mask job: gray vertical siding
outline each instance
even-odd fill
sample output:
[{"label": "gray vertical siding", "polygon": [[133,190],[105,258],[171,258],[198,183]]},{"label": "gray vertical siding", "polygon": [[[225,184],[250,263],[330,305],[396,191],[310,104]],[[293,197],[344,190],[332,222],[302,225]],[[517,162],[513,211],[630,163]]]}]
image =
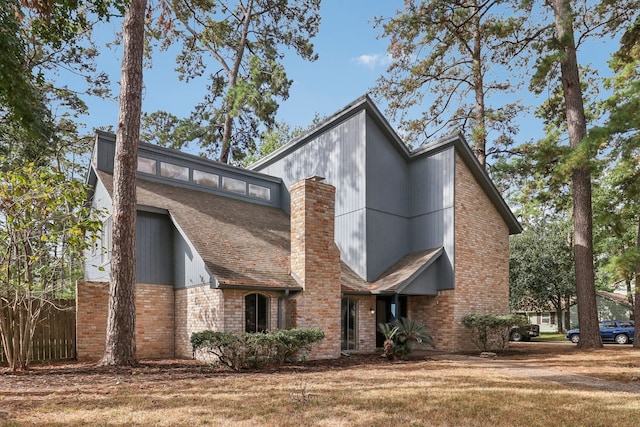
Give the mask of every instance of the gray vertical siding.
[{"label": "gray vertical siding", "polygon": [[[287,190],[296,181],[316,175],[324,177],[327,183],[337,187],[336,200],[336,215],[340,216],[365,207],[365,110],[338,124],[313,138],[298,145],[296,150],[259,169],[263,173],[281,178]],[[283,208],[289,213],[290,206],[283,204]]]},{"label": "gray vertical siding", "polygon": [[389,143],[388,138],[379,128],[374,120],[368,116],[367,121],[367,168],[366,172],[367,192],[367,233],[366,237],[367,253],[367,273],[365,278],[368,282],[374,280],[411,250],[408,215],[409,207],[408,193],[410,185],[407,161],[394,145]]},{"label": "gray vertical siding", "polygon": [[366,163],[367,201],[367,208],[407,218],[409,204],[408,193],[410,177],[406,158],[388,140],[386,135],[382,133],[373,119],[367,117],[367,159]]},{"label": "gray vertical siding", "polygon": [[182,232],[174,227],[173,242],[174,240],[174,259],[175,265],[174,288],[182,288],[212,283],[212,278],[202,258],[193,247],[185,238]]},{"label": "gray vertical siding", "polygon": [[365,209],[360,209],[353,212],[336,217],[335,226],[335,240],[340,252],[342,260],[350,266],[352,270],[362,277],[366,277],[366,266],[367,255],[363,244],[366,240],[366,213]]},{"label": "gray vertical siding", "polygon": [[[102,253],[104,244],[100,239],[100,234],[98,234],[98,238],[94,244],[94,248],[85,252],[84,269],[84,276],[86,280],[95,281],[108,281],[110,277],[110,260],[103,261]],[[96,182],[93,197],[91,204],[92,208],[98,210],[106,210],[107,213],[101,218],[103,222],[110,216],[112,201],[105,187],[101,181],[94,176]]]},{"label": "gray vertical siding", "polygon": [[368,250],[367,259],[368,264],[366,280],[373,281],[403,257],[409,253],[409,224],[407,218],[389,214],[369,209],[367,212],[367,246]]},{"label": "gray vertical siding", "polygon": [[[301,179],[316,175],[324,177],[327,183],[336,186],[336,243],[340,250],[342,259],[358,274],[365,278],[367,264],[365,207],[366,203],[366,131],[366,111],[362,110],[309,140],[299,144],[296,150],[260,168],[260,172],[282,178],[285,188],[290,188],[293,183]],[[284,210],[290,212],[288,192],[283,194]]]},{"label": "gray vertical siding", "polygon": [[97,169],[104,171],[108,173],[113,173],[114,162],[115,156],[115,138],[111,139],[108,134],[100,133],[99,136],[97,146],[98,153],[97,160]]},{"label": "gray vertical siding", "polygon": [[[316,175],[325,177],[327,183],[336,186],[336,242],[341,252],[341,257],[355,272],[368,281],[373,281],[404,256],[412,252],[444,246],[443,260],[432,266],[419,281],[422,285],[446,289],[452,287],[453,229],[454,147],[433,154],[410,159],[389,139],[389,135],[379,127],[378,122],[363,109],[307,141],[300,141],[290,150],[258,168],[261,172],[281,178],[287,189],[297,180]],[[284,210],[289,211],[289,192],[283,192]]]},{"label": "gray vertical siding", "polygon": [[404,293],[418,295],[437,295],[437,291],[443,289],[443,285],[447,283],[447,259],[441,256],[438,260],[423,272],[408,286],[403,291]]},{"label": "gray vertical siding", "polygon": [[444,260],[437,265],[442,275],[440,289],[448,289],[453,287],[454,241],[454,201],[455,167],[455,147],[450,147],[442,151],[415,159],[410,165],[411,182],[409,207],[410,213],[411,252],[443,246],[445,250]]},{"label": "gray vertical siding", "polygon": [[138,211],[136,226],[136,282],[139,283],[171,285],[174,281],[173,266],[173,226],[167,214]]}]

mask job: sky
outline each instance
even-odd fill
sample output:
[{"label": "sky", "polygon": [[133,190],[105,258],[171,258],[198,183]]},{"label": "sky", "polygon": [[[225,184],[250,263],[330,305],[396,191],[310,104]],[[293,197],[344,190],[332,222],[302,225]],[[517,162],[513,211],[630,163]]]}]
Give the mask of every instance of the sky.
[{"label": "sky", "polygon": [[[277,117],[291,126],[309,127],[316,113],[327,117],[369,91],[386,67],[386,41],[376,39],[381,29],[375,29],[372,21],[375,16],[392,16],[403,4],[402,0],[323,0],[320,13],[322,18],[319,33],[313,40],[319,59],[313,62],[302,60],[291,52],[285,57],[285,69],[289,78],[293,80],[289,98],[281,102]],[[201,101],[205,87],[205,80],[186,83],[179,81],[175,70],[175,53],[165,52],[155,52],[152,67],[144,70],[144,84],[143,111],[150,113],[159,110],[165,110],[179,117],[187,117],[193,106]],[[89,101],[91,114],[85,121],[88,129],[117,124],[118,106],[116,101],[103,101],[95,99]],[[99,61],[99,67],[110,75],[114,95],[118,95],[121,54],[121,45],[111,48],[103,48]],[[97,34],[99,40],[109,41],[120,29],[118,21],[102,24]]]},{"label": "sky", "polygon": [[[319,58],[316,62],[304,61],[291,52],[286,56],[284,64],[288,77],[293,80],[289,98],[280,102],[277,119],[288,124],[293,128],[297,126],[308,128],[316,114],[322,117],[329,116],[371,90],[379,76],[384,73],[389,63],[386,51],[388,40],[378,38],[382,30],[373,26],[373,18],[377,16],[392,17],[403,7],[403,0],[322,0],[320,13],[322,18],[318,35],[312,40]],[[202,100],[206,79],[187,83],[179,81],[175,68],[175,52],[154,52],[152,67],[144,70],[144,85],[143,111],[150,113],[161,109],[180,117],[186,117],[190,114],[192,107]],[[93,99],[89,103],[91,114],[85,120],[88,132],[95,127],[117,126],[118,102]],[[98,67],[110,75],[114,96],[119,92],[118,83],[120,76],[121,46],[102,49]],[[606,70],[606,61],[610,52],[618,46],[610,40],[601,42],[579,52],[579,62],[594,61],[596,67]],[[524,141],[543,136],[542,123],[530,113],[519,118],[521,132],[520,139]],[[120,22],[115,21],[102,24],[97,38],[103,42],[110,41],[120,30]],[[525,84],[521,92],[513,96],[535,105],[541,101],[529,93]],[[377,105],[384,112],[385,105]]]}]

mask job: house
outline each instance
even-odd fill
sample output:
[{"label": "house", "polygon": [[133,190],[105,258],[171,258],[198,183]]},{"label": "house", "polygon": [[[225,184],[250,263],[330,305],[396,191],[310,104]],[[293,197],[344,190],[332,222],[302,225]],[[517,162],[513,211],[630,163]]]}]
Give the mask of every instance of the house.
[{"label": "house", "polygon": [[558,333],[559,324],[562,323],[564,329],[568,329],[566,323],[569,321],[567,316],[566,307],[567,304],[564,300],[562,305],[563,309],[561,313],[559,313],[550,301],[545,304],[540,304],[532,300],[526,300],[515,312],[526,316],[530,324],[534,324],[539,326],[539,331],[549,333]]},{"label": "house", "polygon": [[[626,295],[616,292],[596,291],[596,302],[599,320],[626,320],[632,318],[632,307],[628,300]],[[540,327],[540,332],[558,333],[558,313],[551,303],[539,305],[532,301],[528,301],[521,306],[516,312],[527,316],[529,323],[536,324]],[[572,297],[562,304],[563,308],[562,312],[564,329],[566,330],[578,327],[578,318],[576,298]],[[568,314],[566,309],[567,305],[569,307]]]},{"label": "house", "polygon": [[[205,329],[254,332],[291,327],[321,327],[327,337],[313,348],[311,358],[336,358],[343,352],[372,352],[383,343],[376,330],[378,324],[402,315],[426,323],[439,349],[453,351],[474,349],[460,320],[470,313],[505,313],[509,312],[508,235],[522,231],[519,224],[460,134],[451,135],[410,151],[367,96],[361,97],[311,130],[245,170],[154,145],[139,144],[138,174],[136,337],[139,357],[192,357],[190,334]],[[102,233],[85,261],[85,280],[77,285],[78,357],[83,360],[101,357],[105,339],[110,252],[110,217],[107,213]],[[91,205],[110,211],[115,136],[100,132],[97,136],[88,177],[92,190]]]},{"label": "house", "polygon": [[[633,319],[632,314],[632,310],[633,308],[626,295],[616,292],[596,291],[596,303],[599,321],[612,320],[626,320]],[[578,314],[577,305],[574,301],[570,308],[571,328],[578,328]]]}]

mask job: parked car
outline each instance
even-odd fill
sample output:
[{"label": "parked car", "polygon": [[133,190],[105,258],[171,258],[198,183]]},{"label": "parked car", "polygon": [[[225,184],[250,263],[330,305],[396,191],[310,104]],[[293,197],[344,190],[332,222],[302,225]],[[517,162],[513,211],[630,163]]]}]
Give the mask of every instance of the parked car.
[{"label": "parked car", "polygon": [[519,341],[529,341],[533,337],[539,336],[539,325],[530,324],[526,326],[525,330],[523,330],[518,326],[511,326],[509,333],[509,340],[518,342]]},{"label": "parked car", "polygon": [[[621,344],[625,344],[633,342],[634,334],[634,322],[630,320],[609,320],[600,322],[600,333],[603,341],[612,341]],[[579,329],[572,329],[567,332],[566,338],[575,344],[579,342],[580,333]]]}]

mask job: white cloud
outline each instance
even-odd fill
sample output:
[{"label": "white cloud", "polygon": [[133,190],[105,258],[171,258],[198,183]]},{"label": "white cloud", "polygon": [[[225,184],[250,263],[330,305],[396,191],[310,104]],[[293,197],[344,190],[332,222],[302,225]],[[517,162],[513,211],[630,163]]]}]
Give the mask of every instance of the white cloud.
[{"label": "white cloud", "polygon": [[363,66],[372,70],[380,66],[385,66],[391,62],[389,55],[383,54],[365,54],[354,58],[355,62],[362,66]]}]

